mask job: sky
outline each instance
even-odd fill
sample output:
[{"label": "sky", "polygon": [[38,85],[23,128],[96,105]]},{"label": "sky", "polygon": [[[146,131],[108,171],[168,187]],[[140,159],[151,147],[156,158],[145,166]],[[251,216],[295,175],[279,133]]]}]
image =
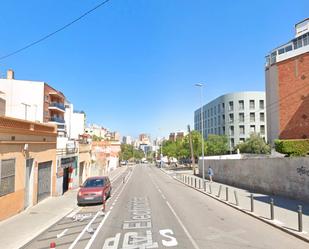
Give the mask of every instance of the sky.
[{"label": "sky", "polygon": [[[309,0],[299,0],[295,2],[284,0],[220,0],[111,0],[85,18],[41,43],[13,56],[0,61],[0,74],[3,75],[7,69],[12,68],[15,72],[15,79],[44,81],[64,93],[75,109],[86,111],[87,123],[96,123],[125,135],[136,136],[141,133],[149,133],[152,137],[165,136],[170,132],[185,129],[188,124],[193,125],[194,111],[201,105],[199,89],[194,87],[194,83],[204,83],[203,104],[219,96],[230,92],[245,91],[265,91],[264,71],[265,55],[274,48],[292,39],[294,35],[294,24],[309,17]],[[2,0],[0,24],[0,57],[24,46],[61,27],[95,6],[103,0],[30,0],[26,1],[14,0]]]}]

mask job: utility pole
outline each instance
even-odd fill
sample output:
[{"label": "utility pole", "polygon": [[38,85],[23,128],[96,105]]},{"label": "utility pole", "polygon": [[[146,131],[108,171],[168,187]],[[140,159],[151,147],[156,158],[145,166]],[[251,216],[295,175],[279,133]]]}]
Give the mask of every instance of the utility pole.
[{"label": "utility pole", "polygon": [[27,120],[27,111],[28,107],[31,107],[31,105],[25,103],[21,103],[23,106],[24,104],[25,110],[25,120]]},{"label": "utility pole", "polygon": [[195,161],[193,147],[192,138],[191,134],[190,125],[186,126],[188,127],[189,136],[190,148],[191,153],[191,157],[193,172],[195,175]]}]

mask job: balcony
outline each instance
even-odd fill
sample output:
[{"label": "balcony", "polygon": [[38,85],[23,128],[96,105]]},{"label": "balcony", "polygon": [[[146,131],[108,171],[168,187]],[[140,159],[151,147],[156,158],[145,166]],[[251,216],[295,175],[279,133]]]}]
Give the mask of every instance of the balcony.
[{"label": "balcony", "polygon": [[49,121],[50,122],[56,122],[54,123],[64,124],[65,122],[65,121],[63,118],[59,117],[51,117]]},{"label": "balcony", "polygon": [[53,102],[51,102],[48,108],[51,110],[57,110],[61,112],[65,112],[65,107],[63,103]]}]

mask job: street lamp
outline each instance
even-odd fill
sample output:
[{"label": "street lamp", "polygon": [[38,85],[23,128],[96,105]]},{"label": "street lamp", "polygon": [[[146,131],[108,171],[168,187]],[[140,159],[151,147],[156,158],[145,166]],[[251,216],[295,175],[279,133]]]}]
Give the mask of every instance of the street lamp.
[{"label": "street lamp", "polygon": [[203,111],[203,90],[204,84],[200,83],[198,83],[194,85],[200,88],[200,93],[201,109],[201,126],[202,142],[202,175],[204,181],[205,179],[205,173],[204,156],[204,127],[203,122],[204,124]]}]

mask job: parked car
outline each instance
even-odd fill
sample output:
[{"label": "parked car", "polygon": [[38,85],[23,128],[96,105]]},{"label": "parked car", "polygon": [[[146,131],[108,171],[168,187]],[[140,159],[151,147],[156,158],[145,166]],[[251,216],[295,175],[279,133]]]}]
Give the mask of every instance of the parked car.
[{"label": "parked car", "polygon": [[[99,177],[91,177],[87,178],[83,184],[81,185],[79,190],[77,194],[77,201],[78,205],[87,204],[103,203],[103,200],[108,198],[111,196],[111,192],[112,188],[111,183],[108,177],[106,176],[101,176]],[[104,197],[103,195],[104,192]]]},{"label": "parked car", "polygon": [[122,161],[121,160],[120,165],[127,165],[127,161]]}]

